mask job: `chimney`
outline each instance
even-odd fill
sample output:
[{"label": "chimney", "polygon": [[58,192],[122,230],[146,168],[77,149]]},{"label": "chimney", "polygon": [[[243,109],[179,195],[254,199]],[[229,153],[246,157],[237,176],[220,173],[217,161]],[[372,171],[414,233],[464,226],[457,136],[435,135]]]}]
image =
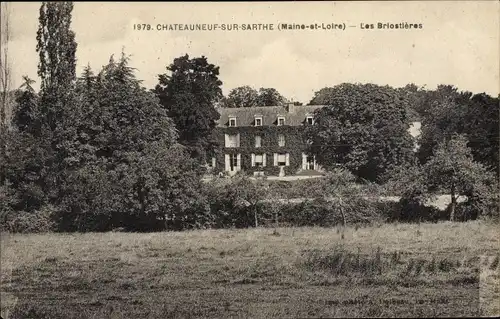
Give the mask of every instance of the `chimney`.
[{"label": "chimney", "polygon": [[287,102],[286,109],[288,113],[295,113],[296,107],[294,103],[293,102],[289,102],[288,104]]}]

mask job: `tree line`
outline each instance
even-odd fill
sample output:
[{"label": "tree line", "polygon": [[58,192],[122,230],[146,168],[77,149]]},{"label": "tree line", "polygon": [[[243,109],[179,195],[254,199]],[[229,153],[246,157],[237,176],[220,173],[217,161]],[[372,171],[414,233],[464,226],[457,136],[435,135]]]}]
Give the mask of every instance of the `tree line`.
[{"label": "tree line", "polygon": [[[38,71],[40,91],[34,90],[32,78],[24,77],[23,85],[15,92],[15,106],[10,130],[4,122],[6,102],[2,102],[0,170],[0,226],[12,230],[103,231],[119,227],[136,230],[182,229],[196,227],[230,227],[231,214],[246,214],[247,225],[258,225],[257,204],[273,195],[264,181],[259,187],[242,177],[229,186],[203,183],[204,163],[220,148],[213,134],[219,117],[216,107],[241,107],[283,105],[289,101],[273,88],[254,89],[248,86],[233,89],[226,98],[222,93],[219,68],[203,56],[192,58],[187,54],[174,59],[158,77],[157,85],[148,91],[138,79],[125,51],[118,57],[111,56],[107,65],[96,71],[87,65],[81,74],[76,74],[76,35],[71,29],[72,2],[43,2],[40,7],[36,50],[39,56]],[[329,191],[325,198],[334,198],[321,211],[340,211],[344,223],[350,211],[364,211],[363,205],[351,205],[359,183],[371,183],[402,193],[406,211],[421,206],[423,201],[439,193],[452,194],[451,219],[457,209],[456,196],[467,195],[469,216],[488,215],[495,211],[498,176],[498,97],[461,91],[452,86],[440,86],[435,90],[427,90],[411,85],[401,88],[368,84],[343,84],[319,90],[308,104],[326,105],[315,112],[315,125],[306,127],[304,138],[319,164],[331,172],[320,187]],[[417,117],[422,123],[422,133],[418,141],[420,148],[414,151],[415,142],[408,132],[410,122]]]}]

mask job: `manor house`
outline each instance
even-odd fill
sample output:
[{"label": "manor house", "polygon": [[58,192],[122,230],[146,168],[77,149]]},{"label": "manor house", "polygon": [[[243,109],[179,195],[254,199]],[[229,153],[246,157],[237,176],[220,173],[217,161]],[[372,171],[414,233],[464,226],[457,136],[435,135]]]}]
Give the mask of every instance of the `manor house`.
[{"label": "manor house", "polygon": [[314,157],[305,152],[306,146],[304,142],[302,133],[305,125],[312,125],[314,120],[313,115],[314,111],[323,106],[317,105],[298,106],[291,103],[285,106],[278,106],[235,108],[218,108],[220,118],[217,124],[217,135],[222,148],[216,157],[212,159],[211,168],[218,172],[227,172],[227,174],[232,175],[241,170],[254,175],[272,175],[276,176],[293,175],[304,173],[309,174],[318,174],[322,170],[317,164]]},{"label": "manor house", "polygon": [[[221,147],[209,165],[210,170],[215,173],[224,173],[233,176],[238,170],[256,176],[261,175],[274,176],[297,175],[320,175],[322,170],[316,162],[315,157],[306,153],[307,146],[303,136],[305,126],[314,124],[314,111],[324,105],[309,105],[299,106],[291,103],[284,106],[250,107],[238,108],[217,108],[220,118],[217,124],[216,135]],[[415,136],[419,133],[413,124],[410,133]]]}]

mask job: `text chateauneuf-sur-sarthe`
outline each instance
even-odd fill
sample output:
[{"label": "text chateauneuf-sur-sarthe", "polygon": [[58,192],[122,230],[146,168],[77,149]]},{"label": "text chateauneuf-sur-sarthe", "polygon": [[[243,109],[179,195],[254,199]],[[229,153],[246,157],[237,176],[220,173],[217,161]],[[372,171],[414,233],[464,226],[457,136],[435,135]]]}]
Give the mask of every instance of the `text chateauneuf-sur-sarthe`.
[{"label": "text chateauneuf-sur-sarthe", "polygon": [[346,28],[359,28],[363,30],[382,29],[392,30],[419,29],[423,29],[423,24],[419,23],[410,23],[406,22],[394,23],[388,23],[378,22],[376,23],[359,23],[358,25],[354,25],[343,23],[310,23],[306,24],[300,23],[292,23],[264,24],[260,23],[256,24],[185,24],[178,23],[174,24],[159,24],[153,25],[145,23],[137,24],[133,24],[133,29],[139,31],[219,31],[272,31],[277,30],[281,31],[294,30],[346,30]]}]

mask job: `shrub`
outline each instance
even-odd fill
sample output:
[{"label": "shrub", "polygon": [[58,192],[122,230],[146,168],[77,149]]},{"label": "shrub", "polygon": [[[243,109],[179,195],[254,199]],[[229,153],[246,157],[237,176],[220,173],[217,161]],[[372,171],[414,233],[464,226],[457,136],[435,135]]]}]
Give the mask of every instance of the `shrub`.
[{"label": "shrub", "polygon": [[15,233],[40,233],[54,231],[56,226],[54,219],[54,208],[49,206],[45,206],[40,209],[32,212],[18,211],[17,212],[11,211],[4,211],[1,222],[3,230]]},{"label": "shrub", "polygon": [[399,202],[395,210],[396,215],[394,216],[393,220],[408,222],[422,222],[427,221],[436,222],[440,220],[447,220],[448,218],[446,211],[442,211],[434,207],[430,206],[426,206],[415,200],[412,200],[405,197],[402,197]]},{"label": "shrub", "polygon": [[321,199],[316,200],[307,201],[297,204],[289,211],[283,217],[285,222],[290,224],[294,226],[321,226],[325,227],[335,225],[336,223],[336,219],[334,215],[332,210],[327,202]]},{"label": "shrub", "polygon": [[[342,217],[339,208],[330,202],[323,199],[317,199],[313,200],[309,200],[298,203],[263,203],[258,206],[259,215],[263,225],[274,225],[275,219],[274,210],[278,211],[279,224],[282,225],[299,227],[306,226],[311,226],[330,227],[342,224]],[[346,214],[346,220],[349,225],[368,224],[383,221],[387,212],[384,205],[379,203],[375,203],[362,199],[351,200],[349,210]]]}]

